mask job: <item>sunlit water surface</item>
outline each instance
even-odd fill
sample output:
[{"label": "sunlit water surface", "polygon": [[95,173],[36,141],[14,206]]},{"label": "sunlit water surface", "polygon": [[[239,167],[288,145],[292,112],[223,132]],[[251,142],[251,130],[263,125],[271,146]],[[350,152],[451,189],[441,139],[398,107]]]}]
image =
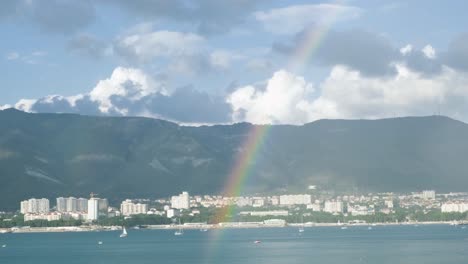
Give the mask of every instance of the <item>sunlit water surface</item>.
[{"label": "sunlit water surface", "polygon": [[[458,226],[375,226],[370,230],[366,227],[353,227],[343,230],[338,227],[315,227],[305,228],[305,232],[299,233],[297,228],[236,229],[202,232],[198,230],[188,230],[181,236],[174,236],[174,230],[130,230],[127,238],[119,238],[119,232],[48,233],[24,234],[0,234],[0,264],[45,263],[49,264],[62,263],[72,264],[79,263],[105,264],[174,263],[244,263],[285,263],[289,264],[298,263],[393,263],[426,263],[468,263],[468,230]],[[254,243],[257,239],[260,243]]]}]

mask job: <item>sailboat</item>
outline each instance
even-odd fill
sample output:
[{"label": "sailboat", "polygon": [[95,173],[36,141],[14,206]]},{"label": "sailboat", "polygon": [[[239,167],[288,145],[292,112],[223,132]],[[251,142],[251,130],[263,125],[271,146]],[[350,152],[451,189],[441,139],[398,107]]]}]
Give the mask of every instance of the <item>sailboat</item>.
[{"label": "sailboat", "polygon": [[181,226],[180,217],[179,220],[179,229],[176,231],[175,231],[174,235],[179,236],[183,235],[183,229],[182,231]]},{"label": "sailboat", "polygon": [[303,233],[304,232],[304,228],[303,217],[301,214],[301,224],[298,231],[300,232],[298,233]]},{"label": "sailboat", "polygon": [[126,236],[128,235],[125,227],[124,226],[121,235],[120,233],[120,238],[128,237]]}]

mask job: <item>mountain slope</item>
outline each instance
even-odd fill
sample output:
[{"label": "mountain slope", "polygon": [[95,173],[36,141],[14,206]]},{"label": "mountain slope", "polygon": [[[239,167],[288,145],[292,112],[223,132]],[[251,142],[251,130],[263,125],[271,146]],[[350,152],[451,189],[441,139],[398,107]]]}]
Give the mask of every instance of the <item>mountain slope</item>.
[{"label": "mountain slope", "polygon": [[[215,193],[221,191],[236,156],[253,125],[245,123],[204,127],[185,127],[165,121],[145,118],[125,117],[94,117],[65,114],[31,114],[9,109],[0,112],[0,208],[11,209],[18,208],[18,201],[32,196],[52,198],[63,195],[86,196],[91,192],[95,192],[114,201],[130,197],[158,197],[171,195],[184,190],[194,193]],[[468,125],[445,117],[433,116],[429,117],[413,117],[377,120],[322,120],[301,126],[280,125],[271,127],[253,165],[244,190],[248,192],[278,191],[283,189],[303,191],[305,186],[312,184],[343,189],[356,188],[379,191],[403,191],[433,188],[440,191],[453,190],[465,190],[468,186]]]}]

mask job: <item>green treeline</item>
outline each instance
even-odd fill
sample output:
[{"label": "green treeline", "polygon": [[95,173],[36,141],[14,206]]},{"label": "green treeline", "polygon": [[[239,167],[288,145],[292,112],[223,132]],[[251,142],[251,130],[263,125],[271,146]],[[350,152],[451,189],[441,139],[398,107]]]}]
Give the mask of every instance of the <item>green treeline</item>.
[{"label": "green treeline", "polygon": [[[364,221],[368,223],[389,223],[413,221],[423,222],[428,221],[455,221],[468,220],[468,212],[462,213],[443,213],[439,210],[433,210],[428,212],[397,209],[394,213],[390,214],[376,213],[372,215],[360,216],[345,215],[341,214],[336,215],[324,212],[320,212],[300,211],[292,212],[287,216],[262,216],[240,215],[234,211],[217,208],[200,208],[200,214],[193,215],[183,214],[179,217],[171,219],[164,216],[154,215],[134,215],[131,217],[124,217],[100,218],[95,224],[106,226],[125,226],[129,227],[136,226],[177,224],[180,218],[180,223],[201,223],[216,224],[220,222],[260,222],[270,218],[283,219],[290,223],[312,222],[313,223],[346,223],[350,221]],[[24,226],[39,227],[79,226],[86,223],[81,220],[66,220],[48,221],[44,220],[24,221],[23,215],[0,215],[0,228],[7,228]]]}]

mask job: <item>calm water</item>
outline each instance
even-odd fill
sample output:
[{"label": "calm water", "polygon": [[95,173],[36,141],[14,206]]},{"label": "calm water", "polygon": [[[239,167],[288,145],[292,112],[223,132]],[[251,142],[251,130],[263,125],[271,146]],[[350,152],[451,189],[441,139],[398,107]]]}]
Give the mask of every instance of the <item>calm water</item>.
[{"label": "calm water", "polygon": [[[215,231],[201,232],[197,230],[185,231],[183,236],[174,236],[171,230],[129,230],[128,238],[119,238],[119,232],[59,233],[19,234],[0,234],[0,245],[7,244],[5,248],[0,247],[0,264],[45,263],[49,264],[62,263],[72,264],[77,263],[107,264],[132,263],[247,263],[372,263],[426,263],[468,263],[468,229],[451,226],[394,226],[392,227],[373,227],[372,231],[364,227],[351,227],[345,231],[335,227],[321,227],[307,228],[301,236],[295,228],[224,230],[218,235]],[[262,244],[254,244],[253,240],[261,240]],[[98,245],[98,241],[102,241],[103,245]]]}]

